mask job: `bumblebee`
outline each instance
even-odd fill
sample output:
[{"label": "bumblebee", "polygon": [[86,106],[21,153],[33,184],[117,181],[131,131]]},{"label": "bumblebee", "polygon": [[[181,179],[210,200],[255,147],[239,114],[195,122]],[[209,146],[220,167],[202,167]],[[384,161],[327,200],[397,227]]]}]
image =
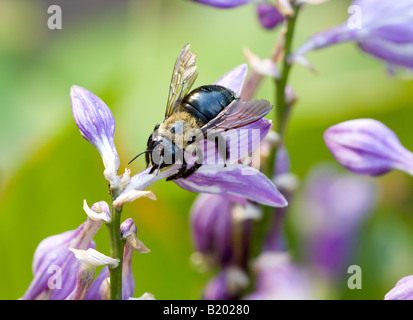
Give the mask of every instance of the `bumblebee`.
[{"label": "bumblebee", "polygon": [[[238,128],[259,120],[269,112],[272,107],[268,101],[262,100],[243,101],[232,91],[220,85],[207,85],[199,87],[189,92],[198,75],[196,64],[196,54],[189,50],[189,43],[181,51],[176,61],[171,80],[164,121],[156,125],[153,132],[149,137],[146,150],[134,158],[129,163],[145,152],[147,167],[153,165],[149,174],[175,163],[182,164],[178,172],[166,180],[171,180],[190,176],[202,165],[202,161],[198,161],[192,166],[188,167],[183,154],[190,149],[197,151],[202,157],[202,153],[199,147],[199,141],[213,136],[215,137],[228,130]],[[155,150],[160,149],[155,161]],[[228,153],[226,148],[224,158],[228,159]]]}]

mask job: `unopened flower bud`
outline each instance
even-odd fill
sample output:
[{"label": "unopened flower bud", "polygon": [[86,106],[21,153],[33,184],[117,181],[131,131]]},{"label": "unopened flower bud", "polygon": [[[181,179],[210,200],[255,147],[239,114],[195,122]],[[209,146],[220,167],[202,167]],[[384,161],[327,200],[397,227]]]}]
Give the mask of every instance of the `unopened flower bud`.
[{"label": "unopened flower bud", "polygon": [[402,146],[396,134],[382,123],[376,120],[370,119],[357,119],[340,123],[327,129],[324,134],[324,140],[329,150],[339,163],[353,173],[375,176],[384,174],[394,169],[400,170],[412,175],[413,173],[413,153]]},{"label": "unopened flower bud", "polygon": [[104,174],[105,178],[113,185],[118,185],[118,178],[117,174],[120,165],[118,155],[114,144],[115,122],[113,115],[110,110],[102,100],[84,88],[77,86],[72,86],[71,93],[71,102],[74,119],[83,137],[97,148],[102,158],[105,167]]}]

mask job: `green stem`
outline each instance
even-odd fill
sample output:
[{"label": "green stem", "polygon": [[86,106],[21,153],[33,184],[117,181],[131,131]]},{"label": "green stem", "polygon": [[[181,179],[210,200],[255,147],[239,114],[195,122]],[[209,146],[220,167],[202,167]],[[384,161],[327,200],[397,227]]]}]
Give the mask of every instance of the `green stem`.
[{"label": "green stem", "polygon": [[[122,300],[122,269],[123,259],[124,243],[121,238],[120,225],[122,208],[118,209],[112,207],[112,218],[111,222],[107,223],[107,227],[109,231],[110,245],[110,253],[111,257],[115,259],[119,259],[119,265],[115,268],[109,268],[110,278],[110,292],[111,300]],[[119,192],[112,192],[112,201],[117,198]]]},{"label": "green stem", "polygon": [[[294,16],[287,18],[287,23],[284,48],[284,56],[281,67],[280,78],[275,80],[276,93],[275,97],[276,115],[274,121],[276,130],[279,135],[281,144],[284,144],[285,133],[291,106],[287,100],[285,93],[290,71],[292,66],[288,61],[288,58],[292,50],[292,45],[296,22],[300,7],[296,5]],[[273,150],[268,157],[265,164],[265,174],[271,179],[274,174],[276,169],[274,165],[276,157],[276,150]]]},{"label": "green stem", "polygon": [[[286,127],[291,105],[288,102],[286,98],[285,91],[288,81],[289,74],[291,69],[291,65],[288,61],[288,56],[291,54],[292,48],[293,37],[295,29],[297,17],[300,6],[294,6],[295,14],[291,17],[287,17],[284,50],[284,56],[281,67],[280,78],[275,80],[276,90],[275,103],[276,109],[275,128],[279,135],[281,144],[284,143],[285,133]],[[256,225],[256,238],[253,245],[253,252],[256,256],[262,250],[267,232],[271,223],[274,218],[274,208],[266,206],[263,206],[263,217]],[[272,179],[276,170],[275,165],[276,154],[277,150],[275,149],[269,154],[264,167],[264,172],[270,180]]]},{"label": "green stem", "polygon": [[275,99],[276,103],[276,118],[275,120],[276,128],[281,138],[282,142],[284,138],[287,121],[290,106],[287,100],[286,101],[285,91],[288,81],[289,74],[292,66],[288,61],[288,58],[291,53],[293,37],[295,29],[296,22],[299,11],[299,7],[295,7],[295,15],[287,19],[287,29],[285,37],[284,56],[281,69],[281,73],[280,78],[275,80],[276,88],[276,95]]}]

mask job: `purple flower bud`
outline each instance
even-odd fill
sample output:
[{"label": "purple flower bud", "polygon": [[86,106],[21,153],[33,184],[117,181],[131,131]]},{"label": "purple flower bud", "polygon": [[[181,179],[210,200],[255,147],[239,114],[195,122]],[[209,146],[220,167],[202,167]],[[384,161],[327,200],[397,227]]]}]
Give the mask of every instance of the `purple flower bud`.
[{"label": "purple flower bud", "polygon": [[203,298],[206,300],[230,300],[237,299],[245,288],[248,286],[249,280],[247,276],[243,270],[237,267],[228,267],[221,271],[218,275],[211,279],[205,288],[203,294]]},{"label": "purple flower bud", "polygon": [[381,175],[386,173],[393,169],[397,169],[405,172],[409,174],[413,174],[413,153],[403,147],[395,133],[379,121],[371,119],[358,119],[340,123],[331,127],[325,131],[324,136],[325,143],[332,154],[338,162],[350,171],[354,173],[375,176]]},{"label": "purple flower bud", "polygon": [[302,248],[310,265],[321,274],[330,278],[346,275],[345,269],[351,264],[360,230],[364,222],[372,211],[376,200],[376,190],[372,180],[366,177],[356,176],[348,174],[339,174],[333,167],[322,165],[313,169],[307,178],[300,204],[300,226],[303,230]]},{"label": "purple flower bud", "polygon": [[83,137],[97,148],[102,158],[105,168],[104,174],[106,179],[113,184],[118,184],[118,179],[117,174],[120,165],[118,155],[114,144],[115,122],[114,118],[110,110],[102,100],[84,88],[77,86],[72,86],[71,93],[71,102],[74,119]]},{"label": "purple flower bud", "polygon": [[405,277],[398,281],[394,288],[388,292],[385,296],[384,300],[413,300],[413,275],[410,275]]},{"label": "purple flower bud", "polygon": [[191,210],[192,239],[196,250],[203,254],[211,264],[224,266],[233,265],[237,265],[244,266],[246,262],[249,251],[249,243],[251,227],[251,221],[236,221],[233,216],[232,211],[235,204],[230,198],[218,195],[200,194],[197,198]]},{"label": "purple flower bud", "polygon": [[267,252],[260,255],[254,265],[254,272],[257,276],[255,291],[251,294],[245,297],[246,300],[303,300],[314,299],[313,292],[310,280],[309,275],[291,261],[289,256],[285,253],[269,253]]},{"label": "purple flower bud", "polygon": [[413,69],[413,34],[411,26],[413,22],[413,2],[409,0],[401,0],[397,1],[385,0],[381,1],[361,0],[356,0],[350,8],[351,15],[348,22],[332,29],[317,34],[313,36],[301,47],[292,55],[291,60],[304,61],[302,56],[309,51],[348,41],[353,41],[357,43],[361,49],[367,53],[387,62],[391,65],[395,65]]},{"label": "purple flower bud", "polygon": [[274,28],[284,21],[284,17],[278,10],[275,6],[266,4],[258,4],[256,8],[257,8],[257,14],[259,18],[261,24],[264,28],[268,29],[272,29]]},{"label": "purple flower bud", "polygon": [[80,265],[73,253],[68,249],[78,249],[83,250],[96,247],[93,241],[93,237],[103,222],[103,220],[97,221],[88,218],[86,222],[81,225],[75,230],[65,232],[61,234],[52,236],[45,239],[40,243],[35,252],[33,262],[33,270],[34,278],[28,289],[22,299],[28,300],[39,299],[61,300],[66,298],[74,289],[76,285],[76,279]]}]

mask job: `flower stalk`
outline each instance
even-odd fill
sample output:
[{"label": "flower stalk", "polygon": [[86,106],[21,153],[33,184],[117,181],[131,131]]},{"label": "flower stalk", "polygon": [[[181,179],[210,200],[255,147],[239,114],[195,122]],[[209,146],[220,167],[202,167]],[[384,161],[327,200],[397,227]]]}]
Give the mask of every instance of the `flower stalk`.
[{"label": "flower stalk", "polygon": [[[285,24],[284,55],[281,65],[280,76],[275,78],[276,94],[275,98],[276,112],[274,122],[280,141],[277,146],[270,150],[265,162],[263,170],[268,178],[271,179],[274,177],[276,170],[276,163],[277,151],[284,143],[285,133],[289,115],[293,104],[287,99],[286,89],[288,85],[288,80],[292,65],[288,58],[292,51],[292,46],[294,33],[298,14],[300,7],[299,5],[294,5],[294,15],[284,17],[286,21]],[[274,208],[267,206],[263,206],[263,217],[255,224],[255,234],[253,242],[253,252],[254,256],[258,255],[261,250],[267,234],[269,226],[273,224],[271,219],[277,219],[280,217],[274,217]]]},{"label": "flower stalk", "polygon": [[109,231],[110,245],[110,256],[115,259],[119,259],[119,263],[117,267],[113,268],[109,268],[110,278],[110,294],[111,300],[122,300],[122,267],[124,246],[124,242],[121,238],[120,228],[121,220],[121,216],[122,208],[112,208],[112,219],[110,223],[106,223]]},{"label": "flower stalk", "polygon": [[287,102],[286,95],[286,86],[287,88],[289,74],[292,66],[291,62],[288,61],[288,58],[291,53],[294,32],[295,30],[296,22],[300,7],[295,5],[294,10],[295,14],[291,16],[286,17],[286,29],[284,51],[284,56],[281,67],[281,74],[279,78],[275,79],[276,89],[276,95],[275,99],[276,103],[276,116],[275,121],[276,129],[280,136],[282,142],[284,137],[287,122],[291,105]]}]

